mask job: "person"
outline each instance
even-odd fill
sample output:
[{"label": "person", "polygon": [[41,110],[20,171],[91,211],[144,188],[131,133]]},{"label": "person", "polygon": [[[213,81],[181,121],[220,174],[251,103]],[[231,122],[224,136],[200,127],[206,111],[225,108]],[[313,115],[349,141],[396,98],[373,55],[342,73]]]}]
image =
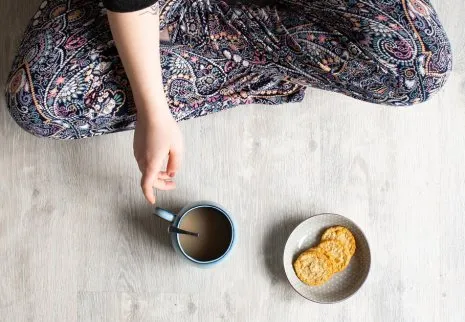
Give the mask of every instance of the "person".
[{"label": "person", "polygon": [[[183,149],[182,136],[177,122],[244,104],[277,104],[302,101],[307,86],[341,93],[363,101],[394,106],[407,106],[426,101],[443,86],[451,69],[451,48],[445,32],[429,0],[277,0],[273,1],[189,0],[88,0],[44,0],[27,28],[7,83],[6,96],[10,114],[23,129],[37,136],[59,139],[77,139],[134,129],[134,154],[142,174],[141,187],[148,202],[155,203],[154,189],[175,189],[174,177],[179,168]],[[168,157],[166,169],[161,168]]]}]

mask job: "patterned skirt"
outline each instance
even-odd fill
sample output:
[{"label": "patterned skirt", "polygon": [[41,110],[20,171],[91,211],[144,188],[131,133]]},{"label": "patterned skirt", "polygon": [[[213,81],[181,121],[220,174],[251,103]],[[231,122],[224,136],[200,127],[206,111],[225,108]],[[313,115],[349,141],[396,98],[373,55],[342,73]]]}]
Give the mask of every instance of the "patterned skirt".
[{"label": "patterned skirt", "polygon": [[[429,0],[279,0],[271,1],[159,0],[161,28],[169,31],[170,41],[161,43],[161,61],[165,93],[173,116],[179,121],[204,115],[242,104],[277,104],[302,101],[306,87],[314,87],[344,94],[360,100],[394,106],[406,106],[425,101],[442,87],[451,69],[451,45]],[[110,32],[105,9],[94,0],[45,0],[28,26],[16,57],[7,83],[6,94],[10,114],[21,127],[36,136],[60,139],[75,139],[133,129],[136,122],[136,111],[130,87]]]}]

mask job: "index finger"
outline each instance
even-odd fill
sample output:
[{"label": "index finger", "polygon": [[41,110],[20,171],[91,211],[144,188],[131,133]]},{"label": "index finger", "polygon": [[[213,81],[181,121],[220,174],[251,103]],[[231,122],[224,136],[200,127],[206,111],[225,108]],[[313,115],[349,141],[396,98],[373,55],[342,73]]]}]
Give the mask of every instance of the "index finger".
[{"label": "index finger", "polygon": [[144,170],[141,180],[141,187],[143,191],[145,197],[149,203],[154,204],[155,202],[155,197],[153,189],[155,182],[158,178],[159,171],[161,167],[163,160],[161,159],[156,161],[151,165],[146,166],[143,170]]},{"label": "index finger", "polygon": [[141,179],[141,187],[143,191],[143,193],[145,197],[149,203],[154,204],[155,202],[155,197],[153,189],[153,184],[156,179],[156,171],[146,171],[143,175]]}]

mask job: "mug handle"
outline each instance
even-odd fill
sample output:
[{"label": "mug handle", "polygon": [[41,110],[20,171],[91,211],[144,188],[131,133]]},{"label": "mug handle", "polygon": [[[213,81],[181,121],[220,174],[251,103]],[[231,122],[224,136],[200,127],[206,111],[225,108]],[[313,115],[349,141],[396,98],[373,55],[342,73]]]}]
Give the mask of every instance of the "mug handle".
[{"label": "mug handle", "polygon": [[153,214],[167,221],[172,222],[174,221],[175,217],[176,216],[164,208],[156,207],[154,210]]}]

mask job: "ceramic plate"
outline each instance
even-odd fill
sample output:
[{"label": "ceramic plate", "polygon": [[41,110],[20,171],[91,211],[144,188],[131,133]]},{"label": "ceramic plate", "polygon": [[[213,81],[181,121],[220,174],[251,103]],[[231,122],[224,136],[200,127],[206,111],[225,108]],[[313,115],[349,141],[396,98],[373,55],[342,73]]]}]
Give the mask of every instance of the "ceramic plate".
[{"label": "ceramic plate", "polygon": [[[285,246],[283,258],[284,269],[291,286],[301,295],[309,300],[320,303],[334,303],[346,299],[358,291],[367,278],[370,268],[371,258],[369,245],[365,236],[359,227],[353,222],[347,218],[336,214],[320,214],[309,218],[297,226],[290,235]],[[356,251],[351,260],[348,266],[344,271],[334,274],[330,280],[323,285],[319,286],[309,286],[300,281],[296,275],[293,268],[293,262],[301,252],[307,249],[318,245],[322,234],[327,228],[339,225],[348,228],[354,235],[356,242]]]}]

